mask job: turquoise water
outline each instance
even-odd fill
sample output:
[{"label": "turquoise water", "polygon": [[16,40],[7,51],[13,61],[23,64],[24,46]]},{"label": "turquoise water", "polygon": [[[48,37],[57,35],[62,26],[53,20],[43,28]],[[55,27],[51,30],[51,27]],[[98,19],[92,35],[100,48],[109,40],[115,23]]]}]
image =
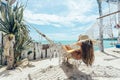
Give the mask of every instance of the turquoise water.
[{"label": "turquoise water", "polygon": [[[116,46],[113,44],[117,43],[117,40],[104,40],[103,44],[104,42],[104,48],[111,48]],[[99,50],[99,45],[95,46],[94,47],[95,50]]]},{"label": "turquoise water", "polygon": [[[117,42],[116,40],[104,40],[104,48],[110,48],[114,47],[114,45],[110,45]],[[75,43],[77,41],[73,40],[74,41],[70,40],[72,41],[53,41],[56,43],[60,43],[64,45],[71,44]],[[94,50],[99,50],[99,45],[95,46],[94,45]],[[45,41],[44,41],[41,43],[45,43],[45,44],[49,42]]]},{"label": "turquoise water", "polygon": [[[104,42],[104,48],[111,48],[115,46],[110,44],[112,44],[118,42],[114,40],[115,41],[111,40],[104,40],[103,44]],[[71,44],[77,42],[75,41],[60,41],[60,43],[65,44]],[[99,45],[95,45],[97,46],[94,46],[94,50],[99,50]]]}]

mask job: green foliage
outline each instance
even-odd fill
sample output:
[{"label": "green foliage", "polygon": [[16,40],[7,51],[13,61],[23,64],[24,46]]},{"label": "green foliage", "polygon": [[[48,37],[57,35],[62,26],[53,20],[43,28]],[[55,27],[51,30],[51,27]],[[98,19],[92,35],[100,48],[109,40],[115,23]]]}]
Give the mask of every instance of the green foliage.
[{"label": "green foliage", "polygon": [[22,5],[16,4],[15,8],[14,6],[13,8],[8,2],[5,7],[5,5],[1,5],[0,7],[1,11],[0,9],[1,14],[0,23],[1,28],[0,26],[0,31],[2,31],[8,34],[16,34],[20,32],[21,31],[21,27],[24,27],[22,26],[23,16],[23,10],[24,10]]},{"label": "green foliage", "polygon": [[28,48],[29,48],[31,42],[32,42],[30,37],[29,36],[29,31],[28,27],[25,23],[23,19],[23,15],[24,7],[23,5],[17,3],[14,7],[10,5],[9,1],[6,5],[7,6],[0,5],[0,10],[1,14],[0,18],[1,16],[0,21],[0,31],[1,31],[7,34],[11,34],[15,35],[15,43],[14,47],[15,59],[16,59],[21,55],[22,51],[27,49]]}]

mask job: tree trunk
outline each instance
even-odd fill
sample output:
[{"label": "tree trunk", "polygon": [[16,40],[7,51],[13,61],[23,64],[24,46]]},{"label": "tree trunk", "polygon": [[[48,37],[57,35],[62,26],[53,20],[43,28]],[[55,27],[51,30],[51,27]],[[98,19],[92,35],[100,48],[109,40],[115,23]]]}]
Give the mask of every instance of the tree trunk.
[{"label": "tree trunk", "polygon": [[14,68],[14,47],[13,49],[15,41],[15,37],[12,35],[10,34],[6,36],[5,39],[4,53],[7,60],[7,69],[9,70]]},{"label": "tree trunk", "polygon": [[[100,51],[103,52],[104,52],[103,39],[103,19],[101,17],[99,22],[100,22],[99,30],[100,40]],[[102,1],[101,0],[97,0],[98,3],[99,13],[100,18],[102,15],[102,5],[101,7]]]}]

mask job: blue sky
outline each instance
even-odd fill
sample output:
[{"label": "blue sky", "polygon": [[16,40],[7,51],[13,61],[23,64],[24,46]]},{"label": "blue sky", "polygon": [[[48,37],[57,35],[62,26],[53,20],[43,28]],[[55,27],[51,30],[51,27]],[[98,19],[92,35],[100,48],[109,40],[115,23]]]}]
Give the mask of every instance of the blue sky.
[{"label": "blue sky", "polygon": [[[96,0],[28,0],[28,3],[26,8],[24,12],[24,19],[30,24],[34,26],[38,29],[43,33],[47,35],[50,39],[55,40],[77,40],[78,36],[81,34],[85,34],[88,29],[96,22],[96,18],[98,17],[98,6]],[[41,38],[32,28],[30,34],[34,40],[40,40]],[[25,4],[27,0],[21,0],[21,2]],[[108,10],[105,5],[104,7],[106,8],[103,10]]]}]

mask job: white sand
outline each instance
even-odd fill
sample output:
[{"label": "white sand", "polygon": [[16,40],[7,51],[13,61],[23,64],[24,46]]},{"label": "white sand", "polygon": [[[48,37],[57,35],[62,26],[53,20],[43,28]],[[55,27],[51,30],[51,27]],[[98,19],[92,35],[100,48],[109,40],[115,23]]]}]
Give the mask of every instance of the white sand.
[{"label": "white sand", "polygon": [[29,62],[33,65],[30,67],[30,66],[23,69],[18,68],[14,70],[5,70],[6,67],[1,68],[0,71],[0,80],[120,80],[120,49],[112,48],[110,49],[106,49],[105,52],[107,53],[102,53],[98,51],[95,52],[95,59],[94,63],[92,67],[88,67],[83,63],[78,67],[74,66],[68,67],[67,65],[69,64],[63,64],[59,65],[59,62],[58,58],[54,58],[51,60],[49,59],[45,60],[31,61]]}]

